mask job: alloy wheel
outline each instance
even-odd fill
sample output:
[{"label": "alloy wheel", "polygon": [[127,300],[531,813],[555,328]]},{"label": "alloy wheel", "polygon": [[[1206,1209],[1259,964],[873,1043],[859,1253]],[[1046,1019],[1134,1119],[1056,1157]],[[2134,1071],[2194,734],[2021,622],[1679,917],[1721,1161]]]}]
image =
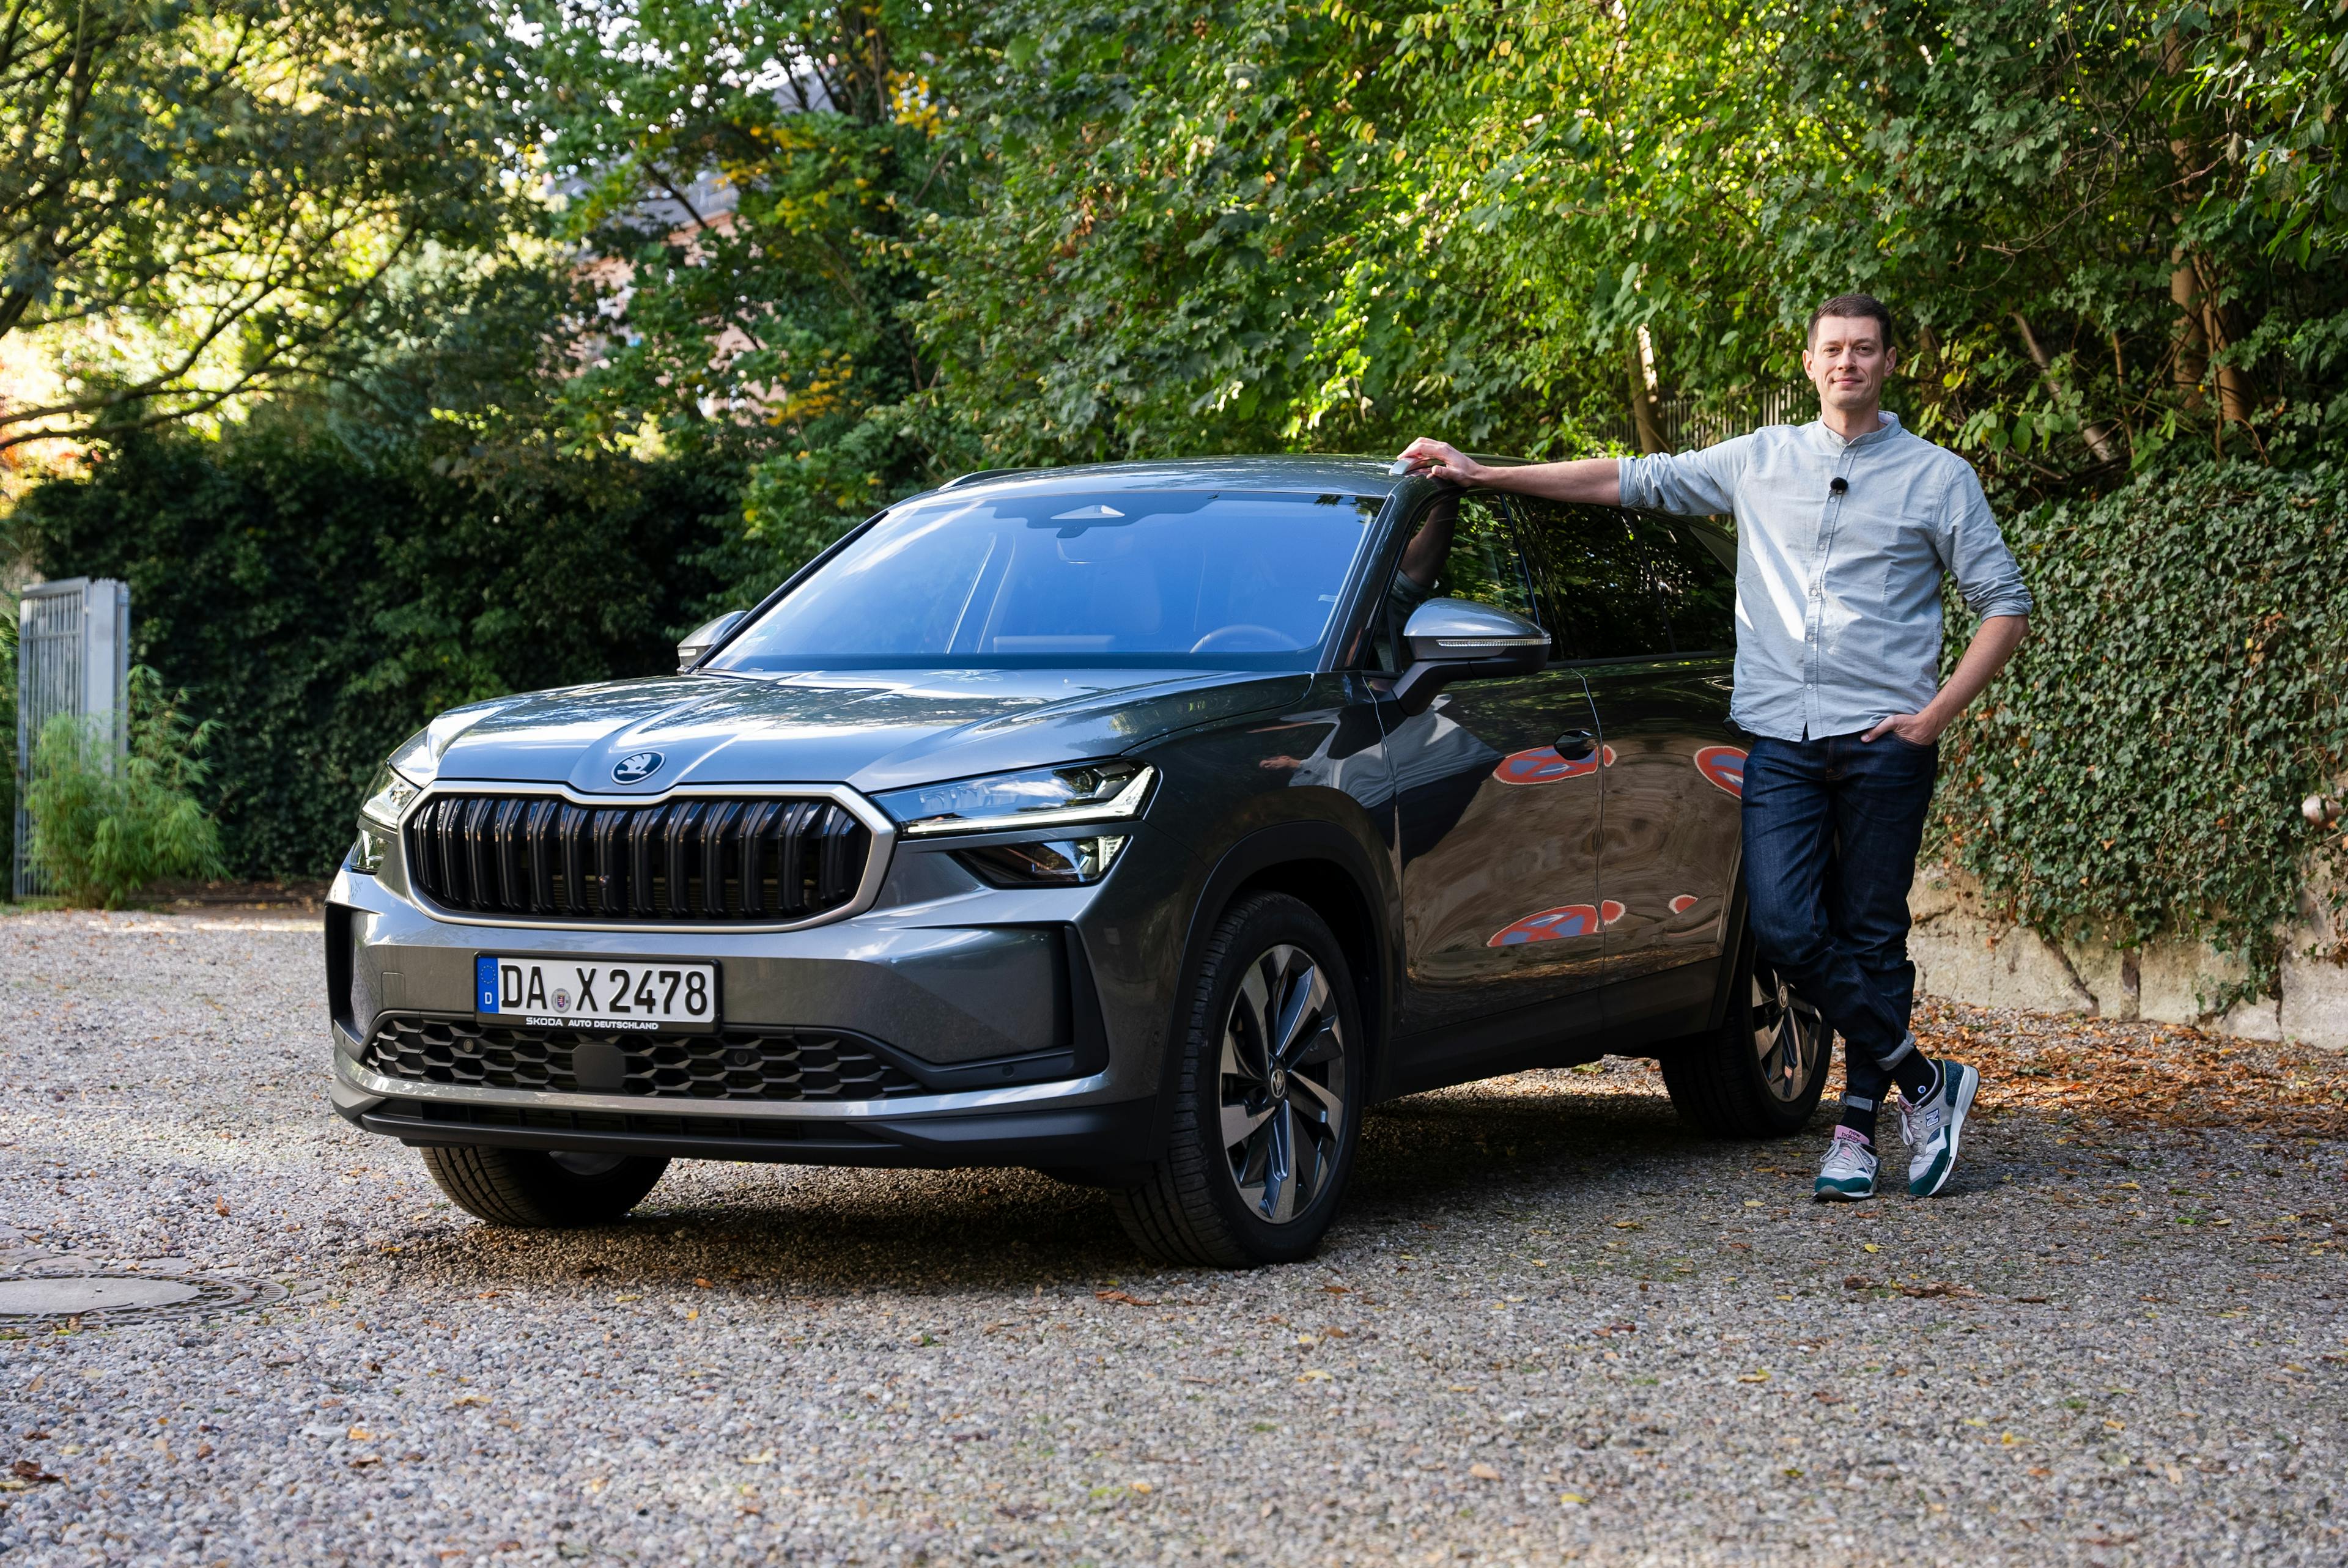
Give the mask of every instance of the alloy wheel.
[{"label": "alloy wheel", "polygon": [[1243,1202],[1260,1217],[1272,1224],[1287,1224],[1311,1206],[1326,1187],[1339,1158],[1349,1109],[1343,1020],[1323,968],[1306,949],[1281,943],[1250,963],[1224,1022],[1219,1074],[1220,1134],[1228,1169]]},{"label": "alloy wheel", "polygon": [[1750,1009],[1752,1037],[1764,1083],[1774,1099],[1788,1104],[1800,1100],[1818,1069],[1828,1030],[1818,1011],[1766,966],[1754,967]]}]

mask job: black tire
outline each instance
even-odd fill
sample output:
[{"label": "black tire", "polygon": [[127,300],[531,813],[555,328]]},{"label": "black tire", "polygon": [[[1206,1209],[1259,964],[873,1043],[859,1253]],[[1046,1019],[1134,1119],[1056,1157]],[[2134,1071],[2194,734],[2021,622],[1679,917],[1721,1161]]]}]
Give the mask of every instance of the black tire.
[{"label": "black tire", "polygon": [[[1327,925],[1306,904],[1282,894],[1248,897],[1225,913],[1209,944],[1175,1034],[1177,1080],[1169,1146],[1141,1181],[1111,1193],[1114,1209],[1138,1247],[1161,1264],[1236,1268],[1296,1261],[1313,1255],[1337,1213],[1357,1142],[1368,1065],[1357,1001],[1341,948]],[[1229,1100],[1241,1137],[1227,1141],[1224,1112]],[[1298,1005],[1282,1036],[1281,1012]]]},{"label": "black tire", "polygon": [[1816,1010],[1780,982],[1771,967],[1757,958],[1749,929],[1741,938],[1725,1013],[1720,1029],[1675,1042],[1660,1053],[1663,1074],[1673,1104],[1687,1123],[1710,1137],[1744,1140],[1786,1137],[1805,1128],[1817,1109],[1832,1061],[1834,1035]]},{"label": "black tire", "polygon": [[517,1228],[571,1228],[610,1224],[622,1218],[650,1192],[670,1163],[666,1158],[547,1152],[508,1148],[427,1146],[420,1151],[430,1176],[453,1203],[489,1225]]}]

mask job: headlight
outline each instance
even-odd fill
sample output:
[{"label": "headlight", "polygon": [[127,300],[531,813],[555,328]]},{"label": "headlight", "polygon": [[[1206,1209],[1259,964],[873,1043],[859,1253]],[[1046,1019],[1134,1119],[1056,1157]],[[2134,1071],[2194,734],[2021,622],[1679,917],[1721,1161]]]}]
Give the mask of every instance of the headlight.
[{"label": "headlight", "polygon": [[989,884],[1000,887],[1086,886],[1105,877],[1128,839],[1123,835],[1098,835],[1042,842],[990,845],[957,851],[955,856]]},{"label": "headlight", "polygon": [[455,740],[471,726],[502,709],[525,700],[520,695],[475,703],[443,713],[396,748],[385,764],[377,769],[360,808],[363,818],[396,829],[402,813],[421,789],[436,778],[440,761]]},{"label": "headlight", "polygon": [[1125,760],[1055,768],[1038,769],[888,793],[875,797],[909,836],[963,834],[1129,819],[1140,814],[1155,777],[1155,768]]},{"label": "headlight", "polygon": [[396,831],[405,810],[420,791],[420,785],[387,764],[378,767],[360,808],[363,823],[370,823]]}]

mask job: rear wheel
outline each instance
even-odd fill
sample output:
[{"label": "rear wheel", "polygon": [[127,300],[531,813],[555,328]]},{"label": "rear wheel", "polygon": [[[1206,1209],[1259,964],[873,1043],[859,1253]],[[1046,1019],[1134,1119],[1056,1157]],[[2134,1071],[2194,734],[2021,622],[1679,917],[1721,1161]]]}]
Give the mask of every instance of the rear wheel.
[{"label": "rear wheel", "polygon": [[1667,1091],[1683,1117],[1704,1133],[1722,1138],[1771,1138],[1787,1136],[1805,1127],[1818,1106],[1831,1060],[1833,1035],[1816,1009],[1792,990],[1766,961],[1757,959],[1749,932],[1741,944],[1736,971],[1731,977],[1730,1004],[1719,1030],[1678,1042],[1661,1055]]},{"label": "rear wheel", "polygon": [[427,1146],[419,1152],[433,1180],[457,1205],[490,1225],[518,1228],[569,1228],[614,1223],[643,1200],[664,1173],[669,1162],[664,1158],[503,1148]]},{"label": "rear wheel", "polygon": [[1154,1259],[1168,1264],[1235,1267],[1299,1260],[1313,1254],[1336,1213],[1354,1151],[1365,1081],[1365,1055],[1352,981],[1333,932],[1307,905],[1282,894],[1247,898],[1225,915],[1208,948],[1175,1048],[1181,1051],[1169,1147],[1139,1181],[1112,1194],[1113,1205],[1134,1242]]}]

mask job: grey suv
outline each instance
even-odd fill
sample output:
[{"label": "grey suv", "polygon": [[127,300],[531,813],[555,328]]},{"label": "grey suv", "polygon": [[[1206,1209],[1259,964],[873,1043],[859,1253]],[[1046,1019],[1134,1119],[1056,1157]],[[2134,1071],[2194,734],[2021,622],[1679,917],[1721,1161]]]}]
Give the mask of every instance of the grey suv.
[{"label": "grey suv", "polygon": [[755,608],[697,632],[675,675],[504,698],[447,712],[394,753],[371,789],[326,924],[336,1109],[355,1124],[417,1146],[449,1196],[489,1222],[531,1226],[613,1220],[644,1197],[673,1157],[908,1166],[1024,1165],[1105,1188],[1138,1245],[1163,1261],[1237,1266],[1306,1255],[1337,1212],[1366,1106],[1416,1091],[1615,1053],[1654,1055],[1683,1113],[1715,1134],[1766,1137],[1800,1127],[1818,1101],[1829,1051],[1819,1021],[1753,959],[1738,886],[1740,739],[1728,724],[1735,544],[1700,524],[1461,491],[1364,459],[1279,457],[976,474],[898,504],[853,530]]}]

